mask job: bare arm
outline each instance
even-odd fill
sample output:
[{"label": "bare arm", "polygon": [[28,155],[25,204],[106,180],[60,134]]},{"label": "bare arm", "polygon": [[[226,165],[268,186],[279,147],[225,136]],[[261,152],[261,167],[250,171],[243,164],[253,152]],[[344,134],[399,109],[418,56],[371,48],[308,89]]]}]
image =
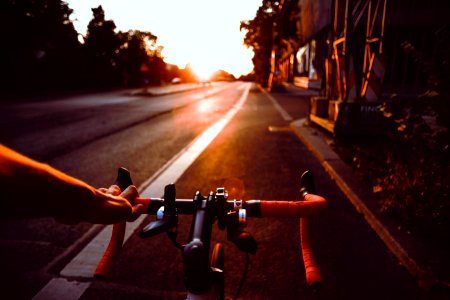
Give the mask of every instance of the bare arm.
[{"label": "bare arm", "polygon": [[40,163],[24,156],[0,144],[0,184],[1,204],[0,216],[5,217],[17,218],[24,217],[53,217],[65,223],[71,223],[86,222],[108,224],[134,220],[140,213],[140,207],[131,205],[138,194],[135,186],[130,186],[119,197],[120,191],[115,185],[108,190],[104,189],[98,190],[84,182],[57,170],[48,165]]}]

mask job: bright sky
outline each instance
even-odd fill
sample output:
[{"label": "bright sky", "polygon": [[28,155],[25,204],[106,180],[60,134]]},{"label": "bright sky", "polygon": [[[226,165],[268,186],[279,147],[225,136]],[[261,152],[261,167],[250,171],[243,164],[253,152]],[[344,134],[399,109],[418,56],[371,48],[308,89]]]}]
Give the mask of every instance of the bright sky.
[{"label": "bright sky", "polygon": [[125,31],[132,29],[144,31],[149,31],[158,37],[157,44],[164,46],[163,55],[167,63],[172,63],[184,68],[187,63],[191,63],[192,68],[200,74],[211,73],[217,70],[222,69],[237,76],[249,73],[253,68],[252,62],[253,52],[242,44],[245,32],[240,32],[240,21],[253,19],[263,0],[125,0],[65,0],[74,11],[71,17],[78,32],[84,35],[87,29],[87,25],[92,18],[91,8],[102,5],[106,18],[114,21],[118,30]]}]

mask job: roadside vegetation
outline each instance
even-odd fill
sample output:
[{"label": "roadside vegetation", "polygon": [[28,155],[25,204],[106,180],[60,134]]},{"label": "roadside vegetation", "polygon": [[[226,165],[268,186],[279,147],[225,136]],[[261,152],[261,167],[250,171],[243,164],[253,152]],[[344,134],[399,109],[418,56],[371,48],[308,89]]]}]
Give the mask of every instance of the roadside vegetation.
[{"label": "roadside vegetation", "polygon": [[[71,19],[73,11],[63,0],[22,1],[6,0],[0,2],[0,26],[2,30],[2,47],[0,47],[0,88],[3,96],[28,94],[33,95],[46,91],[89,90],[107,89],[121,87],[133,87],[147,85],[159,85],[172,82],[175,77],[184,82],[194,82],[198,80],[188,65],[183,70],[175,65],[166,64],[161,54],[162,48],[157,42],[158,37],[150,32],[131,30],[126,32],[118,31],[113,20],[108,19],[102,5],[92,9],[92,18],[88,26],[86,34],[82,36],[75,29]],[[219,75],[223,78],[223,71]],[[233,75],[227,74],[226,78]]]},{"label": "roadside vegetation", "polygon": [[[28,1],[17,1],[7,0],[0,3],[0,22],[2,30],[2,46],[0,50],[0,61],[2,68],[0,72],[0,85],[3,91],[17,91],[33,93],[45,90],[57,90],[83,88],[106,88],[122,85],[129,86],[140,84],[144,79],[151,83],[156,83],[170,76],[161,57],[157,43],[157,37],[150,32],[131,30],[127,32],[117,32],[114,21],[108,20],[101,6],[92,9],[93,16],[85,36],[79,36],[73,25],[70,17],[73,12],[66,3],[60,0]],[[140,70],[144,65],[149,70],[154,70],[155,76],[148,77],[142,76]]]},{"label": "roadside vegetation", "polygon": [[428,91],[418,97],[410,98],[395,97],[387,100],[381,109],[386,121],[384,131],[378,136],[355,140],[345,140],[337,143],[340,152],[372,188],[378,197],[380,210],[396,219],[402,227],[450,251],[448,235],[450,229],[450,82],[450,30],[446,29],[438,34],[440,51],[433,57],[427,57],[410,42],[402,43],[402,49],[412,55],[417,63],[423,66],[427,73]]},{"label": "roadside vegetation", "polygon": [[441,239],[450,233],[450,93],[450,31],[450,27],[436,34],[439,41],[438,51],[434,57],[427,57],[411,43],[405,41],[402,45],[403,50],[413,56],[417,64],[422,65],[426,71],[428,90],[425,94],[413,99],[396,99],[387,103],[383,109],[384,116],[389,120],[388,132],[392,145],[387,153],[386,162],[386,173],[379,180],[382,187],[382,209],[394,213],[409,227],[425,236],[432,236],[444,243],[450,249],[447,238]]}]

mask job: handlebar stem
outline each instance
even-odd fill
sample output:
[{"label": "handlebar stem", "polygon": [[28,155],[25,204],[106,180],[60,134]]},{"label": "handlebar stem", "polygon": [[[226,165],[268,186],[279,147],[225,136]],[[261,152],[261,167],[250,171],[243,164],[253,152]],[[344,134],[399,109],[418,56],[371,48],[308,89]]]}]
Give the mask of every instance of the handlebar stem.
[{"label": "handlebar stem", "polygon": [[200,294],[204,293],[210,289],[213,283],[213,272],[210,266],[209,255],[212,227],[215,220],[215,196],[213,192],[211,192],[206,199],[198,192],[194,195],[194,213],[189,238],[189,243],[184,247],[183,252],[184,278],[186,287],[188,291],[194,294]]}]

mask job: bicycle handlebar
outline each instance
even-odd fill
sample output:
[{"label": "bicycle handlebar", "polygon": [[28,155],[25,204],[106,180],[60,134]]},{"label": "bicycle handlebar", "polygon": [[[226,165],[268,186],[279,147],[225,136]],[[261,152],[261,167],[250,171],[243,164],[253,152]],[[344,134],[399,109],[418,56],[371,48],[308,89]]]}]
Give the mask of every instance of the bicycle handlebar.
[{"label": "bicycle handlebar", "polygon": [[307,194],[302,201],[287,201],[277,200],[261,201],[261,216],[266,217],[295,217],[306,218],[314,216],[322,212],[326,209],[327,205],[326,200],[322,197],[312,194]]},{"label": "bicycle handlebar", "polygon": [[[319,214],[325,210],[327,206],[326,200],[320,196],[312,194],[308,194],[304,197],[304,201],[282,200],[227,200],[227,210],[235,210],[238,208],[243,208],[247,210],[247,216],[252,217],[281,217],[290,218],[295,217],[306,218],[314,216]],[[144,212],[148,214],[155,215],[159,209],[164,205],[164,198],[142,198],[138,197],[135,201],[136,204],[142,204],[144,208]],[[178,214],[183,215],[189,215],[193,213],[194,209],[192,199],[176,199],[175,204]]]},{"label": "bicycle handlebar", "polygon": [[[311,249],[309,233],[309,223],[307,218],[317,215],[325,210],[327,206],[326,200],[322,197],[308,192],[314,191],[314,186],[311,173],[307,171],[302,176],[301,190],[303,201],[279,200],[242,200],[226,201],[221,208],[226,211],[238,211],[244,208],[248,217],[267,217],[300,218],[301,247],[306,274],[307,282],[311,287],[318,287],[321,283],[321,276],[313,257]],[[111,239],[106,251],[99,263],[95,272],[94,277],[98,279],[104,279],[110,277],[112,273],[114,264],[121,250],[125,232],[125,223],[114,224]],[[135,198],[135,204],[142,204],[146,213],[154,215],[168,202],[166,196],[163,198]],[[192,215],[195,211],[195,200],[191,199],[172,199],[171,206],[175,206],[176,214],[185,215]],[[129,171],[120,167],[116,184],[123,190],[132,183]],[[172,226],[168,223],[165,223],[156,234],[166,230],[165,226]],[[219,220],[219,227],[221,227],[220,212],[216,214]]]}]

